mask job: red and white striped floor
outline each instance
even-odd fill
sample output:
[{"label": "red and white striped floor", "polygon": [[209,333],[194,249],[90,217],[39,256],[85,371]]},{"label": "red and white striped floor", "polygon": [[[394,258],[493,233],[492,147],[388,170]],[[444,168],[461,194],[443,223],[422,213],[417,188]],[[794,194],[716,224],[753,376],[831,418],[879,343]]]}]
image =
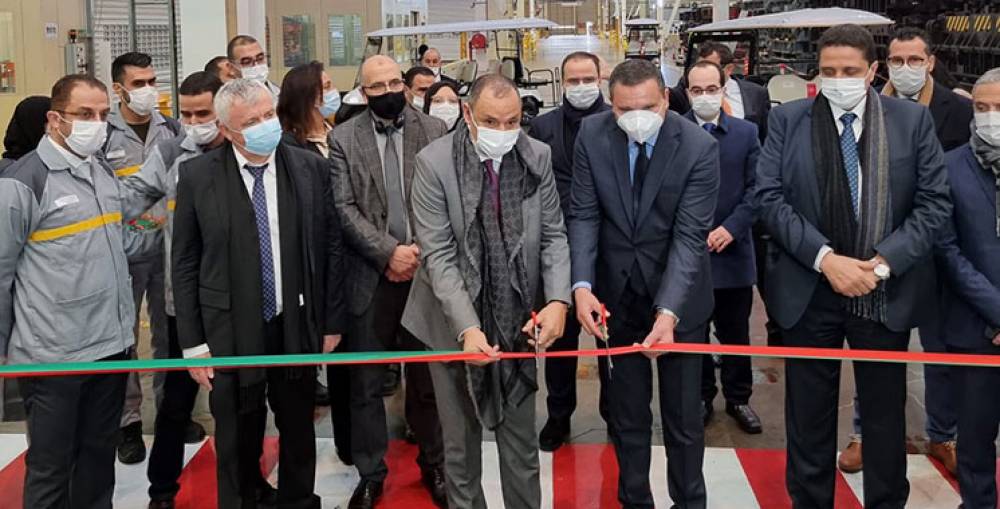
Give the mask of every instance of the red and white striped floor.
[{"label": "red and white striped floor", "polygon": [[[706,452],[704,467],[709,497],[709,508],[781,509],[790,507],[784,480],[784,450],[708,448]],[[553,454],[541,453],[543,508],[577,509],[618,507],[616,500],[617,467],[611,446],[600,444],[566,445]],[[415,463],[416,448],[399,440],[391,443],[388,461],[390,472],[381,508],[430,509],[434,507],[419,482],[419,471]],[[938,464],[921,455],[910,455],[908,466],[911,493],[907,507],[911,509],[957,508],[960,502],[956,483]],[[201,444],[187,446],[186,464],[177,501],[179,508],[215,509],[215,452],[210,439]],[[358,479],[355,469],[338,462],[332,439],[318,439],[317,445],[318,458],[316,488],[325,508],[344,507]],[[7,434],[0,437],[0,509],[20,509],[26,443],[23,435]],[[118,464],[115,508],[140,509],[147,505],[146,464],[129,466]],[[485,442],[484,447],[484,487],[490,507],[502,507],[495,443]],[[836,508],[862,508],[862,474],[838,475]],[[651,476],[657,507],[670,507],[665,479],[666,459],[662,447],[655,447]],[[267,440],[262,467],[273,483],[277,481],[277,440],[272,437]]]}]

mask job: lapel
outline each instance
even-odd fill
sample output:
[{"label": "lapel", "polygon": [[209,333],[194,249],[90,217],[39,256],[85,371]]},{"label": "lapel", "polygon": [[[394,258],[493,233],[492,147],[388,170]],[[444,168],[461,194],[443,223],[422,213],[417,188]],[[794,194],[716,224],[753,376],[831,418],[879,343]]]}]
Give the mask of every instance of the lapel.
[{"label": "lapel", "polygon": [[277,150],[276,163],[278,171],[286,173],[291,184],[294,195],[295,201],[287,207],[290,211],[294,207],[299,216],[302,230],[302,240],[306,258],[309,263],[309,273],[314,273],[314,263],[312,245],[314,224],[312,220],[314,207],[313,201],[314,197],[310,179],[307,177],[309,169],[305,168],[292,170],[297,167],[285,143],[280,143]]},{"label": "lapel", "polygon": [[947,125],[950,109],[951,111],[950,99],[945,88],[944,90],[937,89],[938,85],[935,82],[931,100],[928,106],[930,110],[933,119],[937,128],[937,132],[941,132]]},{"label": "lapel", "polygon": [[230,223],[230,211],[233,205],[232,201],[239,197],[231,192],[230,178],[240,179],[236,160],[233,152],[234,148],[230,142],[226,141],[218,152],[213,155],[217,163],[214,167],[211,181],[212,191],[209,195],[215,197],[214,201],[219,223],[225,234],[225,238],[229,239]]},{"label": "lapel", "polygon": [[754,108],[753,100],[752,102],[746,92],[746,88],[743,82],[739,79],[735,79],[735,80],[739,87],[744,113],[744,118],[749,118],[756,115],[757,113]]},{"label": "lapel", "polygon": [[403,132],[403,161],[404,193],[406,197],[407,205],[409,205],[410,199],[410,193],[414,171],[415,158],[418,152],[427,144],[426,133],[415,109],[411,107],[407,107]]},{"label": "lapel", "polygon": [[[812,101],[806,109],[801,130],[804,136],[804,140],[798,140],[802,143],[796,144],[791,145],[802,149],[806,158],[805,164],[796,167],[805,169],[800,177],[805,179],[805,184],[802,188],[803,192],[809,197],[808,201],[811,206],[811,218],[813,223],[817,224],[821,215],[821,205],[819,185],[816,175],[812,142]],[[784,175],[781,179],[785,180]],[[783,160],[781,165],[784,166]]]},{"label": "lapel", "polygon": [[990,208],[996,208],[996,203],[995,188],[996,184],[995,180],[991,177],[987,170],[983,169],[976,157],[970,145],[966,151],[965,157],[967,161],[967,168],[973,173],[972,177],[978,182],[981,189],[983,191]]},{"label": "lapel", "polygon": [[[630,228],[634,230],[635,222],[632,200],[632,187],[629,174],[628,138],[622,129],[615,124],[613,130],[611,137],[611,151],[614,177],[617,183],[622,207],[628,222]],[[591,171],[601,171],[592,167]],[[610,121],[614,122],[614,117],[612,116]]]},{"label": "lapel", "polygon": [[373,122],[370,111],[367,110],[358,117],[359,124],[355,130],[355,136],[357,145],[361,153],[361,157],[365,168],[368,168],[370,176],[375,186],[383,207],[387,207],[386,193],[384,183],[384,177],[380,154],[378,148]]},{"label": "lapel", "polygon": [[681,130],[680,122],[688,122],[672,112],[668,112],[666,119],[661,127],[649,165],[649,171],[643,184],[642,194],[640,198],[639,211],[635,224],[641,224],[651,208],[667,174],[673,165],[672,163],[678,150]]},{"label": "lapel", "polygon": [[571,168],[571,161],[569,161],[564,147],[565,134],[563,108],[558,108],[554,116],[556,121],[554,138],[550,145],[553,149],[553,159],[558,158],[563,168]]}]

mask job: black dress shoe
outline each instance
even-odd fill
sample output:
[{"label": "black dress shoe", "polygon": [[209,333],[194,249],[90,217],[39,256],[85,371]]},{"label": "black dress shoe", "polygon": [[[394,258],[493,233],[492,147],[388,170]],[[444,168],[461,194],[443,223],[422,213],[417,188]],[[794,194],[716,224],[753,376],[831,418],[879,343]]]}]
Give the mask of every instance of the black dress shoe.
[{"label": "black dress shoe", "polygon": [[348,509],[373,509],[382,494],[383,488],[383,483],[378,481],[371,481],[362,479],[353,494],[349,502]]},{"label": "black dress shoe", "polygon": [[759,417],[749,404],[737,405],[727,403],[726,408],[726,412],[735,419],[742,430],[749,434],[758,434],[762,433],[762,425]]},{"label": "black dress shoe", "polygon": [[135,422],[120,429],[120,441],[117,448],[117,455],[120,462],[127,465],[131,465],[140,463],[146,459],[146,447],[142,437],[142,426],[141,422]]},{"label": "black dress shoe", "polygon": [[184,443],[189,444],[198,444],[204,440],[206,436],[206,429],[200,424],[190,420],[185,429]]},{"label": "black dress shoe", "polygon": [[314,402],[315,406],[330,406],[331,403],[329,391],[327,387],[324,384],[317,382],[315,392],[315,398]]},{"label": "black dress shoe", "polygon": [[265,480],[262,479],[256,490],[256,501],[259,509],[265,509],[276,508],[278,505],[278,490]]},{"label": "black dress shoe", "polygon": [[382,397],[388,397],[393,395],[399,387],[400,383],[400,364],[390,364],[387,369],[383,381],[381,393]]},{"label": "black dress shoe", "polygon": [[548,452],[552,452],[556,450],[564,444],[570,432],[570,423],[567,421],[549,418],[539,435],[539,446],[542,451]]},{"label": "black dress shoe", "polygon": [[173,499],[167,500],[150,501],[147,509],[174,509],[175,503]]},{"label": "black dress shoe", "polygon": [[703,400],[701,407],[703,425],[707,426],[712,417],[714,413],[714,406],[712,400]]},{"label": "black dress shoe", "polygon": [[447,498],[446,482],[443,467],[438,467],[428,469],[422,472],[422,482],[430,494],[435,505],[442,509],[447,509],[448,505]]}]

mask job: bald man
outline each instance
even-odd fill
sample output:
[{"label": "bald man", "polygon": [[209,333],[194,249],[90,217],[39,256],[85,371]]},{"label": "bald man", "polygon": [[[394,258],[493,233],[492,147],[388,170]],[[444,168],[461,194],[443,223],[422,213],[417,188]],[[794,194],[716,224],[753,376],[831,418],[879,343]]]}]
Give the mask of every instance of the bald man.
[{"label": "bald man", "polygon": [[[345,264],[349,320],[345,338],[348,351],[420,350],[424,348],[400,324],[413,276],[419,264],[420,249],[414,238],[409,190],[416,154],[432,141],[448,132],[444,122],[424,114],[408,104],[400,68],[392,59],[379,55],[367,59],[361,70],[361,91],[367,102],[367,110],[340,125],[331,133],[329,142],[333,171],[337,181],[336,206],[343,224],[347,249]],[[388,470],[384,458],[387,446],[386,416],[381,392],[385,365],[353,366],[351,389],[352,455],[361,479],[349,503],[349,508],[372,508],[379,499]],[[416,435],[421,450],[417,458],[424,484],[437,504],[443,508],[446,503],[441,432],[429,370],[425,364],[406,364],[406,418]]]}]

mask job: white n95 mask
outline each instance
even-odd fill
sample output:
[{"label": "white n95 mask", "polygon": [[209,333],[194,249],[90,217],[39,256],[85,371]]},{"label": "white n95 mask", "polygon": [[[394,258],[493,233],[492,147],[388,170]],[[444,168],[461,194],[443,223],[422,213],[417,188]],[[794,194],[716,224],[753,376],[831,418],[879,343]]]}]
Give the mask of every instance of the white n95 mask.
[{"label": "white n95 mask", "polygon": [[659,114],[648,110],[633,110],[625,113],[618,117],[617,122],[618,126],[633,140],[640,143],[644,143],[656,133],[658,132],[662,125],[664,120]]}]

